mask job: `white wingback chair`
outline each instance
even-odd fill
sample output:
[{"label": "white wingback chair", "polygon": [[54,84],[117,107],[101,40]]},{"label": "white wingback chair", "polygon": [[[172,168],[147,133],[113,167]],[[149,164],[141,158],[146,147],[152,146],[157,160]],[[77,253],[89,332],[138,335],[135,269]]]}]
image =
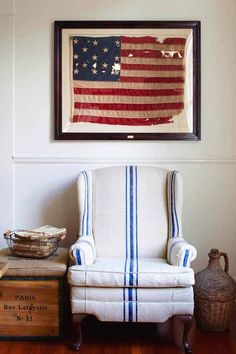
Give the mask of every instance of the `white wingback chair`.
[{"label": "white wingback chair", "polygon": [[102,321],[147,322],[163,322],[173,316],[180,316],[184,324],[184,334],[183,343],[186,352],[191,352],[191,348],[188,342],[188,333],[191,323],[194,308],[193,295],[194,273],[190,266],[191,261],[196,258],[196,249],[184,240],[182,230],[182,223],[181,219],[183,194],[182,179],[179,172],[159,168],[142,166],[119,166],[80,172],[78,179],[78,193],[80,228],[77,242],[72,246],[70,251],[72,263],[68,271],[72,316],[73,322],[77,329],[77,337],[73,345],[75,349],[79,349],[81,342],[81,334],[80,323],[85,315],[93,315]]}]

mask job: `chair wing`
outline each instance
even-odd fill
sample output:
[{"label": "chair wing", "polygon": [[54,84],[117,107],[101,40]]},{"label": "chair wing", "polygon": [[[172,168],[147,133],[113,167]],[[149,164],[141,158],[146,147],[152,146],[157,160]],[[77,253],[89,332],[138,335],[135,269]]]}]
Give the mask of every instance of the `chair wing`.
[{"label": "chair wing", "polygon": [[167,192],[168,207],[169,225],[169,238],[167,248],[167,259],[169,264],[177,266],[190,267],[190,263],[196,258],[197,254],[196,248],[185,241],[183,237],[182,228],[182,217],[183,195],[183,184],[181,174],[177,171],[171,171],[168,173]]}]

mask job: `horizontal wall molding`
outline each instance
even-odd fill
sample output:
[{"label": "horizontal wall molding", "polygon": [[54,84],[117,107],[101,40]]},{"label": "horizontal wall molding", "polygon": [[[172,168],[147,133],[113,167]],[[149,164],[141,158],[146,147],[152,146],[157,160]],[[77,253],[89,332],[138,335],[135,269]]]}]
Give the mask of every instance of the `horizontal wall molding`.
[{"label": "horizontal wall molding", "polygon": [[236,164],[236,159],[224,159],[202,158],[189,159],[179,158],[163,158],[159,159],[131,158],[92,158],[88,157],[88,158],[72,156],[54,155],[15,155],[12,157],[14,164],[82,164],[105,165],[109,164],[114,165],[139,164],[150,165],[157,165],[164,164],[162,165],[173,164],[212,164],[216,165],[227,164]]}]

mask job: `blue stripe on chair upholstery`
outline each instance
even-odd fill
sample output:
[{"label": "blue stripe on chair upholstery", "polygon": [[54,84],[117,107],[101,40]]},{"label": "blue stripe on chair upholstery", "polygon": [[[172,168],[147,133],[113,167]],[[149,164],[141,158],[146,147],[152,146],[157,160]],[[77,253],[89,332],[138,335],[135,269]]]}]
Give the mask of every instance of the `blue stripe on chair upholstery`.
[{"label": "blue stripe on chair upholstery", "polygon": [[175,247],[177,243],[180,244],[181,243],[185,244],[187,242],[181,238],[180,240],[177,240],[173,243],[172,244],[170,248],[168,253],[168,257],[166,258],[170,259],[172,251],[174,247],[174,245]]},{"label": "blue stripe on chair upholstery", "polygon": [[82,265],[81,254],[79,249],[77,249],[76,252],[76,260],[78,265]]},{"label": "blue stripe on chair upholstery", "polygon": [[[181,235],[180,227],[181,223],[181,217],[180,212],[177,208],[177,202],[176,197],[177,195],[182,193],[182,191],[178,191],[180,193],[177,193],[177,185],[177,181],[180,177],[179,172],[177,171],[170,171],[168,175],[168,182],[167,186],[168,202],[169,224],[169,238],[180,237]],[[177,201],[180,205],[183,201]]]},{"label": "blue stripe on chair upholstery", "polygon": [[173,177],[174,175],[172,171],[171,176],[170,193],[170,197],[171,199],[170,203],[171,207],[170,212],[172,224],[171,222],[171,237],[174,237],[175,233],[175,223],[173,209],[173,202],[174,204],[173,197]]},{"label": "blue stripe on chair upholstery", "polygon": [[[124,268],[124,288],[125,286],[126,288],[126,273],[128,257],[128,252],[127,254],[128,248],[128,199],[127,201],[128,197],[128,170],[126,166],[125,173],[125,230],[126,244],[126,248],[125,252],[126,256]],[[125,288],[124,289],[123,292],[123,315],[124,315],[123,319],[125,322],[126,318],[126,299]]]},{"label": "blue stripe on chair upholstery", "polygon": [[74,264],[81,265],[87,265],[91,264],[95,261],[96,257],[96,250],[93,236],[79,236],[78,240],[71,246],[69,251],[71,260],[72,260]]},{"label": "blue stripe on chair upholstery", "polygon": [[197,254],[196,248],[187,242],[185,241],[183,237],[180,237],[176,238],[170,238],[168,241],[168,247],[167,245],[168,250],[167,259],[169,264],[171,265],[183,267],[190,267],[190,263],[196,258]]},{"label": "blue stripe on chair upholstery", "polygon": [[[138,193],[137,186],[138,180],[137,165],[135,168],[135,194],[136,212],[136,219],[135,217],[136,225],[136,286],[137,286],[138,286]],[[135,289],[136,312],[135,310],[136,317],[136,321],[138,321],[138,296],[137,287],[136,288]]]},{"label": "blue stripe on chair upholstery", "polygon": [[[125,171],[125,220],[126,254],[126,258],[124,268],[124,287],[129,286],[128,291],[128,298],[126,298],[126,293],[124,288],[123,293],[123,301],[124,299],[123,309],[124,321],[137,321],[138,317],[138,301],[137,288],[134,287],[138,285],[138,216],[137,212],[138,196],[137,185],[138,175],[137,166],[126,166]],[[126,302],[128,299],[128,313],[126,317]],[[129,271],[129,275],[128,284],[127,283],[127,267]],[[133,307],[133,301],[135,301],[135,312],[134,314]]]},{"label": "blue stripe on chair upholstery", "polygon": [[132,288],[128,288],[128,296],[129,312],[128,321],[131,322],[133,321],[133,296],[132,292],[133,294],[133,290]]},{"label": "blue stripe on chair upholstery", "polygon": [[80,234],[84,235],[85,234],[84,230],[85,228],[85,224],[86,208],[86,194],[87,196],[86,190],[87,186],[86,185],[85,173],[83,172],[81,172],[81,175],[83,175],[85,186],[84,201],[83,211],[82,220],[82,233]]},{"label": "blue stripe on chair upholstery", "polygon": [[176,224],[176,234],[178,238],[179,235],[179,227],[178,216],[176,210],[176,204],[175,195],[176,197],[175,191],[176,185],[175,183],[177,171],[174,171],[173,173],[174,177],[173,184],[173,196],[174,204],[173,202],[174,212]]},{"label": "blue stripe on chair upholstery", "polygon": [[89,235],[89,184],[88,175],[86,171],[82,171],[81,174],[83,175],[84,179],[85,190],[84,193],[84,206],[82,220],[82,236],[87,235]]},{"label": "blue stripe on chair upholstery", "polygon": [[189,254],[189,249],[186,249],[184,258],[183,262],[183,266],[186,267],[187,265]]},{"label": "blue stripe on chair upholstery", "polygon": [[86,219],[86,235],[89,235],[89,189],[88,176],[87,172],[85,172],[85,176],[87,188],[86,193],[86,212],[87,210]]}]

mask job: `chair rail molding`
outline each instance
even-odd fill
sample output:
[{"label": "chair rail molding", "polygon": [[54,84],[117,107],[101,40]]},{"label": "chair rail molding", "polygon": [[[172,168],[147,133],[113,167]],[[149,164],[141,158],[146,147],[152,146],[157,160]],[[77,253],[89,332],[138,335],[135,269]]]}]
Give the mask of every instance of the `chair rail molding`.
[{"label": "chair rail molding", "polygon": [[132,163],[133,164],[144,164],[148,165],[165,164],[213,164],[217,165],[226,164],[236,164],[236,158],[210,158],[206,157],[192,158],[154,158],[150,158],[152,159],[142,157],[140,158],[124,157],[126,158],[120,157],[114,158],[106,157],[102,158],[98,157],[90,157],[86,158],[78,156],[61,155],[38,155],[16,154],[12,157],[14,164],[88,164],[105,165],[109,164],[120,165],[124,164],[124,165]]}]

